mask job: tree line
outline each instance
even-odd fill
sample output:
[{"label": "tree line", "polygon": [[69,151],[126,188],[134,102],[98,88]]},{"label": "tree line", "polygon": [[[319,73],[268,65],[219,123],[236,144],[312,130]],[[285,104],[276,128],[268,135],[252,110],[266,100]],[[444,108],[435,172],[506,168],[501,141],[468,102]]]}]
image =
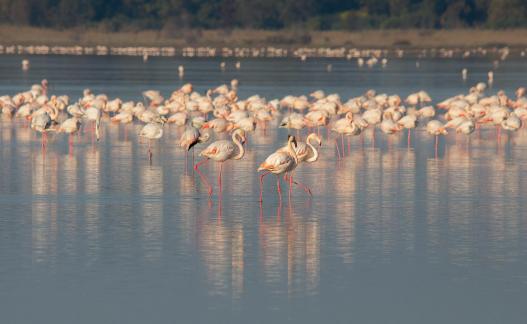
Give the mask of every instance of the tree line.
[{"label": "tree line", "polygon": [[527,0],[522,0],[0,0],[0,18],[2,23],[57,28],[86,27],[102,27],[108,30],[117,31],[125,29],[159,29],[176,30],[180,28],[228,29],[237,28],[268,29],[297,28],[312,30],[347,30],[389,28],[498,28],[527,27]]}]

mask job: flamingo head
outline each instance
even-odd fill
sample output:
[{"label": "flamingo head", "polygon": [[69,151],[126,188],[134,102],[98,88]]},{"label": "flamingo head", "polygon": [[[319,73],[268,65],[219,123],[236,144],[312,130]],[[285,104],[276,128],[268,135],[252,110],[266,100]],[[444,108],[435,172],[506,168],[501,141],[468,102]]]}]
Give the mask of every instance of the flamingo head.
[{"label": "flamingo head", "polygon": [[288,143],[290,140],[293,144],[294,142],[295,147],[297,147],[297,144],[296,137],[292,135],[288,135]]}]

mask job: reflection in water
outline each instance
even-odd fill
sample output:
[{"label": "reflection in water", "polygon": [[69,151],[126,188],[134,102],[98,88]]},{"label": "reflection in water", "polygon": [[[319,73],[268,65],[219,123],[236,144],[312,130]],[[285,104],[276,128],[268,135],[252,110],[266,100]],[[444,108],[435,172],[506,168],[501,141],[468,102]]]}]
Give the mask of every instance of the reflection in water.
[{"label": "reflection in water", "polygon": [[229,238],[229,234],[228,230],[224,224],[214,220],[212,221],[208,221],[200,225],[199,244],[200,251],[206,270],[207,280],[210,285],[209,292],[213,295],[222,295],[226,294],[228,286],[227,284],[230,277],[228,274],[229,269],[232,264],[228,250]]},{"label": "reflection in water", "polygon": [[428,257],[431,262],[439,262],[437,253],[441,246],[441,240],[440,236],[441,230],[441,223],[442,209],[445,199],[442,199],[440,195],[440,176],[441,178],[440,169],[440,164],[442,162],[435,159],[428,159],[426,162],[426,177],[427,193],[426,197],[427,207],[426,211],[427,227],[427,248]]},{"label": "reflection in water", "polygon": [[[152,289],[158,285],[176,291],[186,283],[195,286],[194,294],[204,303],[230,302],[243,308],[254,300],[264,300],[262,309],[284,310],[286,306],[325,299],[337,304],[341,301],[327,297],[335,291],[342,300],[360,300],[362,281],[378,295],[397,289],[398,272],[404,272],[409,284],[423,283],[435,290],[460,279],[475,280],[486,289],[504,291],[512,282],[518,291],[525,288],[524,266],[527,224],[523,194],[527,190],[524,133],[515,134],[515,144],[504,145],[497,154],[496,146],[472,136],[471,147],[451,137],[438,159],[432,157],[429,138],[415,138],[411,148],[398,136],[390,137],[390,144],[378,137],[375,149],[368,145],[369,134],[363,147],[360,137],[352,138],[349,155],[337,163],[332,145],[323,145],[319,162],[299,166],[295,178],[312,187],[314,196],[311,200],[300,190],[280,205],[275,194],[274,181],[267,182],[263,205],[257,203],[258,183],[255,168],[276,145],[288,133],[269,129],[265,137],[253,139],[244,160],[225,163],[224,194],[221,203],[215,197],[209,204],[194,172],[183,173],[184,152],[168,143],[150,166],[131,126],[126,142],[116,128],[105,128],[105,137],[93,148],[90,142],[81,142],[70,157],[60,140],[52,141],[45,155],[27,129],[3,127],[0,133],[1,197],[10,212],[0,215],[2,242],[14,242],[0,254],[0,261],[10,263],[26,244],[32,261],[31,270],[40,278],[63,271],[68,273],[83,291],[90,291],[90,284],[106,279],[113,283],[104,288],[119,297],[131,288]],[[211,162],[206,171],[215,181],[218,165]],[[0,283],[16,276],[3,268]],[[22,235],[6,236],[4,232],[17,233],[27,227],[26,243]],[[17,205],[31,203],[26,216]],[[171,139],[177,139],[178,129],[170,129]],[[497,276],[511,278],[507,284],[497,280]],[[370,269],[382,269],[382,273],[369,274]],[[477,292],[468,292],[469,298],[477,298]],[[429,269],[449,274],[446,278]],[[415,280],[407,273],[418,273]]]},{"label": "reflection in water", "polygon": [[[273,292],[286,292],[292,296],[318,294],[320,279],[322,234],[328,230],[341,264],[351,265],[375,257],[388,264],[397,253],[412,255],[423,242],[427,261],[469,266],[483,253],[495,268],[518,261],[522,254],[514,246],[523,239],[525,229],[521,194],[527,186],[522,177],[526,160],[522,155],[523,136],[515,137],[515,143],[503,148],[504,155],[496,154],[495,147],[475,138],[471,145],[482,144],[480,149],[468,148],[464,142],[447,144],[444,155],[438,159],[416,154],[416,149],[406,147],[399,137],[391,137],[389,145],[379,140],[379,148],[362,147],[359,137],[351,140],[350,154],[337,164],[332,147],[323,147],[318,163],[301,165],[296,174],[298,180],[313,186],[315,197],[310,200],[300,191],[294,194],[292,205],[276,206],[276,196],[270,193],[261,209],[261,218],[243,206],[257,190],[257,176],[248,176],[265,154],[267,139],[256,140],[244,159],[238,163],[226,163],[224,203],[228,212],[220,218],[216,208],[208,208],[200,198],[195,173],[182,174],[178,168],[184,164],[184,151],[172,149],[153,166],[147,164],[138,145],[136,135],[109,148],[103,141],[94,151],[92,145],[80,146],[71,157],[51,145],[46,153],[32,147],[27,128],[5,128],[1,132],[2,143],[17,141],[21,146],[2,145],[2,165],[18,165],[19,186],[30,180],[32,199],[32,255],[35,263],[56,262],[59,237],[68,242],[65,255],[76,253],[74,242],[86,239],[88,265],[98,259],[105,230],[102,224],[102,215],[106,210],[124,226],[116,229],[120,242],[140,239],[146,261],[158,263],[163,257],[163,226],[178,226],[177,232],[179,253],[188,253],[196,248],[195,239],[206,272],[211,294],[225,295],[230,289],[233,298],[241,299],[246,286],[247,258],[251,253],[247,228],[258,222],[259,262],[266,288]],[[134,206],[140,206],[140,232],[134,230]],[[105,132],[108,139],[118,140],[118,129],[107,128]],[[415,146],[428,145],[429,139],[415,139]],[[208,170],[214,178],[219,168],[212,163]],[[269,130],[265,138],[278,139],[276,131]],[[14,162],[20,156],[32,156],[29,161]],[[12,183],[16,177],[6,173],[7,183]],[[483,236],[484,240],[473,240],[475,233]],[[369,253],[357,253],[367,245]],[[335,224],[326,228],[321,225],[327,222]]]},{"label": "reflection in water", "polygon": [[159,167],[144,165],[140,177],[140,190],[144,197],[142,204],[142,225],[145,254],[145,258],[151,261],[155,261],[161,257],[162,242],[163,202],[162,198],[163,192],[163,170]]},{"label": "reflection in water", "polygon": [[58,234],[57,213],[57,206],[56,199],[47,196],[56,194],[57,168],[55,157],[47,158],[41,153],[37,154],[33,161],[32,172],[32,192],[33,196],[32,207],[32,242],[33,260],[35,263],[48,262],[53,262],[56,255],[56,242]]}]

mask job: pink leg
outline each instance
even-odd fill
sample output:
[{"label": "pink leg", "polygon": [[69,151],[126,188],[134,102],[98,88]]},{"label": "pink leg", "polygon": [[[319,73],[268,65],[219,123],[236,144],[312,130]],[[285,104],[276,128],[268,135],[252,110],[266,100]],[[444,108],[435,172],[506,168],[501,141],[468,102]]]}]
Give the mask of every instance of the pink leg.
[{"label": "pink leg", "polygon": [[347,136],[347,142],[348,156],[350,153],[351,149],[350,140],[350,136]]},{"label": "pink leg", "polygon": [[289,177],[289,185],[288,200],[291,201],[292,187],[293,177],[292,172]]},{"label": "pink leg", "polygon": [[188,152],[189,151],[185,150],[185,174],[187,174],[188,164]]},{"label": "pink leg", "polygon": [[375,147],[375,126],[372,126],[372,147]]},{"label": "pink leg", "polygon": [[435,138],[435,147],[434,145],[435,151],[435,158],[437,158],[438,154],[438,135],[436,135]]},{"label": "pink leg", "polygon": [[45,136],[46,136],[45,134],[47,133],[43,132],[42,135],[41,140],[41,144],[42,150],[45,150],[46,144],[46,140]]},{"label": "pink leg", "polygon": [[72,155],[73,155],[73,136],[70,132],[68,141],[69,145],[69,154]]},{"label": "pink leg", "polygon": [[220,168],[218,178],[219,193],[221,197],[222,194],[222,170],[223,162],[220,162]]},{"label": "pink leg", "polygon": [[341,158],[341,156],[339,148],[338,140],[339,139],[335,138],[335,144],[338,156],[338,160],[342,159]]},{"label": "pink leg", "polygon": [[312,193],[310,188],[304,184],[300,182],[294,181],[293,180],[293,176],[291,175],[289,180],[291,184],[292,183],[293,183],[298,186],[306,192],[310,196],[312,196]]},{"label": "pink leg", "polygon": [[260,202],[264,201],[263,200],[263,183],[264,177],[270,173],[268,170],[267,172],[263,173],[260,177]]},{"label": "pink leg", "polygon": [[345,155],[344,144],[344,136],[345,135],[341,134],[341,146],[342,150],[341,150],[342,152],[343,157]]},{"label": "pink leg", "polygon": [[408,133],[407,144],[409,148],[411,144],[411,129],[408,129]]},{"label": "pink leg", "polygon": [[205,159],[195,165],[194,168],[194,169],[198,174],[203,182],[208,188],[208,193],[210,198],[212,195],[212,187],[207,179],[203,173],[199,170],[199,166],[200,166],[208,161],[208,159]]},{"label": "pink leg", "polygon": [[152,156],[153,156],[151,148],[151,140],[148,140],[148,154],[150,163],[152,163]]},{"label": "pink leg", "polygon": [[277,190],[279,197],[281,203],[282,198],[281,195],[282,197],[282,192],[280,184],[280,178],[278,174],[277,177]]}]

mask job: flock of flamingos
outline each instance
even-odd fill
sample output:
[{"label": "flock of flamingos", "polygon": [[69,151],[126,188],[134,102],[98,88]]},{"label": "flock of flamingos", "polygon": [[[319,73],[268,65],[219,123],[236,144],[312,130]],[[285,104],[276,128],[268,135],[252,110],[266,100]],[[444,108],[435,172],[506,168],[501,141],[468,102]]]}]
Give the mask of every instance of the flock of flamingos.
[{"label": "flock of flamingos", "polygon": [[[213,134],[230,133],[230,140],[220,139],[209,144],[198,154],[204,159],[193,166],[208,189],[209,198],[213,192],[210,182],[199,167],[211,159],[219,164],[218,185],[220,196],[222,192],[222,166],[225,161],[242,159],[245,152],[246,137],[258,127],[264,128],[277,126],[291,130],[285,146],[280,147],[260,164],[260,202],[262,198],[264,176],[271,174],[276,175],[276,186],[280,199],[282,195],[280,182],[282,176],[289,184],[289,196],[294,185],[311,195],[311,189],[294,179],[294,172],[299,163],[312,163],[318,160],[318,148],[322,143],[321,129],[326,130],[328,140],[330,131],[336,134],[333,138],[338,159],[344,157],[344,137],[358,136],[369,127],[374,135],[377,128],[387,136],[406,130],[408,138],[408,146],[411,146],[411,131],[420,125],[426,127],[426,132],[435,137],[435,150],[437,155],[438,138],[450,131],[469,135],[481,127],[495,127],[498,141],[502,131],[516,131],[522,127],[522,122],[527,119],[527,100],[525,87],[518,88],[513,97],[508,97],[503,90],[494,95],[486,95],[486,83],[479,83],[471,88],[467,94],[460,94],[433,105],[430,97],[424,90],[411,94],[403,100],[399,95],[378,94],[374,89],[344,102],[338,94],[326,94],[321,90],[313,92],[308,96],[287,96],[281,99],[268,100],[257,95],[242,100],[237,96],[238,80],[232,80],[230,85],[222,85],[203,94],[194,91],[192,84],[186,84],[166,98],[158,91],[152,90],[143,92],[144,100],[139,102],[111,99],[105,94],[94,94],[87,88],[81,98],[74,102],[67,96],[48,95],[48,83],[45,79],[39,84],[35,84],[27,91],[10,96],[6,95],[0,97],[0,108],[4,120],[20,121],[42,135],[42,150],[46,149],[48,133],[69,135],[69,144],[71,150],[75,134],[79,134],[82,127],[90,132],[93,143],[101,137],[100,130],[101,121],[115,123],[144,123],[139,135],[148,141],[148,159],[152,161],[151,141],[162,138],[164,124],[174,124],[183,129],[179,144],[186,152],[198,145],[207,143]],[[309,135],[302,142],[300,134],[306,128]]]}]

